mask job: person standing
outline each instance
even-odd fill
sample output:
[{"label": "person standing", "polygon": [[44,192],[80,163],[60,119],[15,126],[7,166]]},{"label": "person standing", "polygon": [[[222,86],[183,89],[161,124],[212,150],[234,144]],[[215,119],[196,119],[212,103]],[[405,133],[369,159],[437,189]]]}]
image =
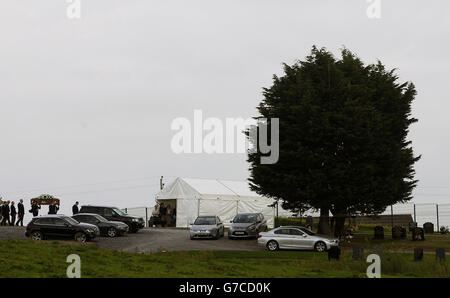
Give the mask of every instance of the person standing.
[{"label": "person standing", "polygon": [[73,215],[77,214],[79,213],[79,209],[78,207],[79,203],[78,201],[73,205],[72,210]]},{"label": "person standing", "polygon": [[41,206],[36,203],[36,201],[33,201],[32,204],[31,208],[30,213],[32,213],[34,217],[38,216],[39,210],[40,208],[41,210]]},{"label": "person standing", "polygon": [[59,209],[59,207],[58,207],[56,202],[54,202],[50,205],[49,206],[49,210],[48,214],[57,214],[57,212]]},{"label": "person standing", "polygon": [[16,220],[16,216],[17,212],[16,211],[15,202],[13,201],[11,202],[10,213],[11,218],[10,225],[13,226],[14,226]]},{"label": "person standing", "polygon": [[21,199],[18,204],[17,206],[18,208],[18,219],[16,225],[17,226],[19,226],[19,221],[21,224],[21,226],[23,226],[23,222],[24,214],[25,213],[24,210],[23,200]]},{"label": "person standing", "polygon": [[10,224],[9,214],[10,215],[9,201],[8,201],[4,203],[2,207],[2,213],[3,219],[2,217],[1,225],[3,226],[7,225],[6,223],[7,221],[9,226]]},{"label": "person standing", "polygon": [[159,210],[160,214],[161,222],[162,227],[165,227],[166,223],[166,219],[167,209],[164,204],[165,203],[161,203],[160,206]]}]

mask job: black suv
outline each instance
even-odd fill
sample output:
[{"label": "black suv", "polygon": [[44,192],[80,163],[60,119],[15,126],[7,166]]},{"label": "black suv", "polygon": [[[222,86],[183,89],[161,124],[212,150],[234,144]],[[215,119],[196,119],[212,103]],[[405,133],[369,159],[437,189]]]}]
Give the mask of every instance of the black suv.
[{"label": "black suv", "polygon": [[134,233],[140,229],[144,227],[144,222],[143,218],[139,217],[132,216],[127,214],[121,210],[115,207],[99,206],[95,206],[87,205],[80,208],[80,213],[92,213],[100,215],[110,221],[119,221],[124,223],[129,226],[129,232]]},{"label": "black suv", "polygon": [[49,215],[45,216],[34,217],[27,226],[25,235],[32,238],[34,240],[41,240],[53,237],[71,238],[81,242],[86,242],[98,236],[100,232],[98,228],[94,225],[79,222],[70,217],[63,215]]}]

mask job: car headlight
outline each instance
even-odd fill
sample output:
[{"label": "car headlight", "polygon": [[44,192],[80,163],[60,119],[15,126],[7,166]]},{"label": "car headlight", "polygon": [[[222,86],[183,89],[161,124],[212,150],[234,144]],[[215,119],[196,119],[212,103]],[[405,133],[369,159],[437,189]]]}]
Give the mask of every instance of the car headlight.
[{"label": "car headlight", "polygon": [[138,222],[140,220],[136,218],[133,218],[132,221],[134,222]]},{"label": "car headlight", "polygon": [[257,225],[252,224],[254,225],[249,226],[247,229],[251,231],[255,230],[256,226]]},{"label": "car headlight", "polygon": [[85,230],[87,231],[85,232],[92,233],[95,231],[93,229],[89,228]]}]

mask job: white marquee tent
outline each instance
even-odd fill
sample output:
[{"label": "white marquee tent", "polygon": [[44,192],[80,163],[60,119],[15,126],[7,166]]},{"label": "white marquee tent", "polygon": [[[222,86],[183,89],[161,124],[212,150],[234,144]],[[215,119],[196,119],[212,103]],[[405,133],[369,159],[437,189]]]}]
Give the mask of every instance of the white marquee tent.
[{"label": "white marquee tent", "polygon": [[[184,178],[177,178],[156,195],[156,200],[161,203],[163,202],[167,205],[176,206],[177,213],[176,222],[176,227],[186,227],[195,220],[198,215],[215,215],[219,216],[223,223],[227,226],[237,213],[248,212],[259,212],[263,213],[268,222],[268,227],[273,227],[276,209],[268,206],[274,203],[273,199],[263,197],[250,190],[247,182],[243,181],[212,180]],[[279,206],[279,216],[286,215],[287,211],[285,211]]]}]

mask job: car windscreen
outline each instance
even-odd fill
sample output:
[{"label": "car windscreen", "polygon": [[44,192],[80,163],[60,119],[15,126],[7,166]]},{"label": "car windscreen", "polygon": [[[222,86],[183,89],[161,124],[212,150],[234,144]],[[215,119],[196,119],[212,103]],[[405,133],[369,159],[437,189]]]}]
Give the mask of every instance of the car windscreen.
[{"label": "car windscreen", "polygon": [[195,220],[194,225],[215,225],[215,218],[213,217],[199,217]]},{"label": "car windscreen", "polygon": [[95,218],[101,222],[105,222],[108,220],[103,217],[99,215],[94,215]]},{"label": "car windscreen", "polygon": [[241,214],[239,215],[238,215],[234,218],[233,223],[255,223],[257,220],[257,214]]},{"label": "car windscreen", "polygon": [[62,219],[69,223],[73,225],[75,225],[79,223],[78,221],[72,218],[68,217],[63,217]]},{"label": "car windscreen", "polygon": [[122,216],[126,216],[127,214],[121,210],[116,208],[113,209],[116,214],[117,212],[117,214]]}]

